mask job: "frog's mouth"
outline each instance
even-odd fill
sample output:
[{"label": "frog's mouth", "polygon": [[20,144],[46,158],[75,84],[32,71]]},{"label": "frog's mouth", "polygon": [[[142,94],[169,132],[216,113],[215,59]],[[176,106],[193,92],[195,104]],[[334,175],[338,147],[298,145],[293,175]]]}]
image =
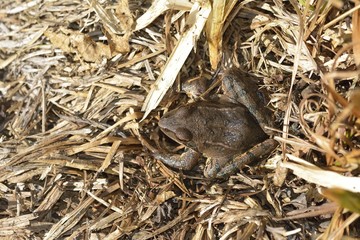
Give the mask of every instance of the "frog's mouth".
[{"label": "frog's mouth", "polygon": [[161,129],[165,134],[166,135],[173,140],[181,144],[188,142],[192,140],[192,134],[188,129],[184,128],[176,128],[175,131],[170,131],[170,130],[166,128],[162,128],[159,123],[159,125],[161,128]]}]

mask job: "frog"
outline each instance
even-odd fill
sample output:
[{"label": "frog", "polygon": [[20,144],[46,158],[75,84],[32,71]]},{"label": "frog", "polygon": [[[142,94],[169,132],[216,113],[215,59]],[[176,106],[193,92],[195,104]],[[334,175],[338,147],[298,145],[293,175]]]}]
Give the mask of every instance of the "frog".
[{"label": "frog", "polygon": [[164,114],[160,119],[158,123],[159,128],[165,135],[176,142],[185,146],[186,148],[182,154],[174,154],[158,153],[154,156],[167,165],[176,169],[187,170],[191,170],[198,164],[203,155],[206,159],[204,170],[205,178],[223,178],[229,176],[246,165],[261,158],[261,156],[267,156],[276,148],[278,144],[274,139],[270,137],[271,133],[266,126],[273,127],[274,123],[273,115],[271,111],[267,106],[268,96],[266,92],[258,90],[258,85],[254,78],[236,68],[231,68],[223,71],[220,75],[222,84],[223,95],[217,98],[208,100],[201,100],[183,105]]}]

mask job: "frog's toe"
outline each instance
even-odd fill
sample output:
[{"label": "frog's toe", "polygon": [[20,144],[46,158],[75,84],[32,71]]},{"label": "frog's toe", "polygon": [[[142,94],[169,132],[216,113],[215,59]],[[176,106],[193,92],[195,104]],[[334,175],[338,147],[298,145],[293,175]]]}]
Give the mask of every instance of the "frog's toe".
[{"label": "frog's toe", "polygon": [[204,171],[204,176],[207,178],[216,178],[219,172],[221,171],[222,167],[219,161],[212,159],[207,159],[206,164]]}]

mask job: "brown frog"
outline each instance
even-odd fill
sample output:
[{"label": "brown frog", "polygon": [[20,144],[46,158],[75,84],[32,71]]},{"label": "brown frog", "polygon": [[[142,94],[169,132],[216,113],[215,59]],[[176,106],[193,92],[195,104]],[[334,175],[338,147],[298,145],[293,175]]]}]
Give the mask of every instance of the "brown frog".
[{"label": "brown frog", "polygon": [[267,155],[277,146],[277,142],[269,137],[265,132],[264,125],[273,126],[272,112],[266,106],[267,100],[266,95],[258,91],[257,83],[251,78],[243,79],[245,74],[233,68],[226,71],[222,74],[222,87],[227,98],[221,98],[216,101],[199,101],[182,106],[165,114],[159,121],[159,127],[167,136],[179,143],[184,145],[188,148],[182,155],[166,154],[155,154],[155,156],[166,164],[172,167],[185,170],[190,170],[198,163],[198,159],[203,155],[207,158],[204,174],[207,177],[223,177],[231,174],[238,169],[263,155]]}]

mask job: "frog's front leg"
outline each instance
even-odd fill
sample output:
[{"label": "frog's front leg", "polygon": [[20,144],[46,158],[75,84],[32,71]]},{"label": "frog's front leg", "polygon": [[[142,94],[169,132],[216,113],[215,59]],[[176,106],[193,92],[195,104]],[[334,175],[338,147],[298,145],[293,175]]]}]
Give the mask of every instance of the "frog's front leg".
[{"label": "frog's front leg", "polygon": [[177,154],[173,154],[167,153],[168,154],[156,153],[154,154],[155,158],[159,159],[160,160],[165,164],[171,167],[178,169],[186,170],[190,170],[195,166],[196,166],[201,155],[200,153],[189,148],[183,153],[181,155]]},{"label": "frog's front leg", "polygon": [[232,174],[237,170],[242,168],[243,166],[252,162],[258,158],[261,158],[261,156],[268,156],[279,144],[273,139],[268,139],[256,145],[244,153],[236,156],[230,161],[225,164],[220,164],[224,161],[221,159],[217,160],[213,159],[207,163],[204,173],[205,173],[206,177],[215,178],[221,178],[226,177]]}]

